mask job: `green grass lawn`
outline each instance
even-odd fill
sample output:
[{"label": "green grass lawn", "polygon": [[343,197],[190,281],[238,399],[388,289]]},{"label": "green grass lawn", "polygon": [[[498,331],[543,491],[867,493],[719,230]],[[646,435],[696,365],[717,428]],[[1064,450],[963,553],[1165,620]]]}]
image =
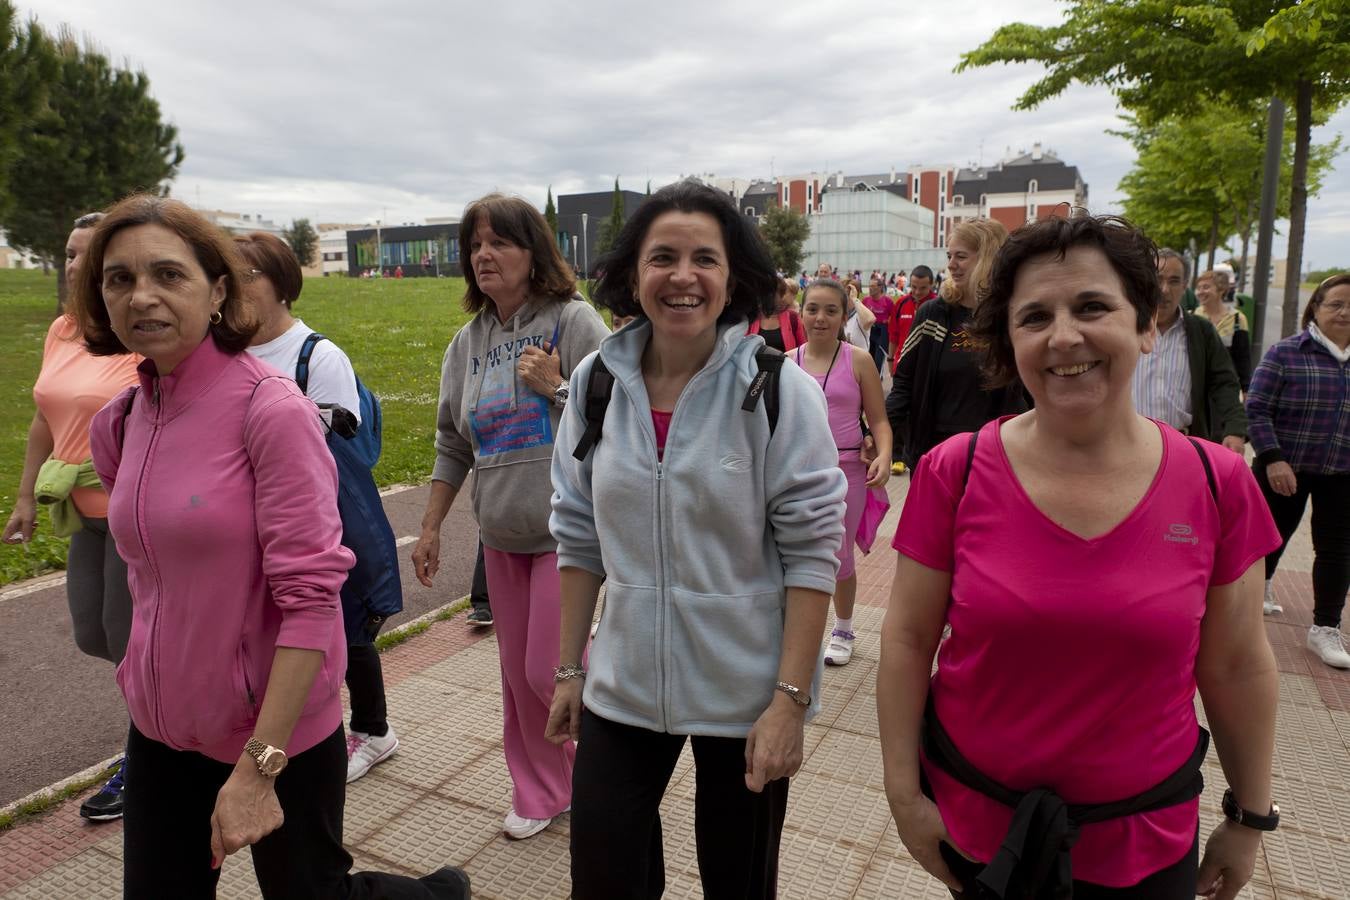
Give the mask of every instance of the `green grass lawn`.
[{"label": "green grass lawn", "polygon": [[[331,278],[308,280],[294,310],[307,324],[332,338],[349,355],[361,379],[381,398],[384,415],[382,458],[375,473],[379,485],[426,481],[434,460],[435,404],[438,396],[440,363],[449,339],[469,319],[459,306],[465,285],[461,279],[368,280]],[[7,519],[13,506],[22,467],[27,430],[33,414],[32,385],[40,366],[42,345],[55,305],[55,278],[36,271],[0,270],[0,515]],[[27,547],[0,546],[0,585],[64,566],[67,541],[51,536],[48,517],[40,513],[36,539]]]}]

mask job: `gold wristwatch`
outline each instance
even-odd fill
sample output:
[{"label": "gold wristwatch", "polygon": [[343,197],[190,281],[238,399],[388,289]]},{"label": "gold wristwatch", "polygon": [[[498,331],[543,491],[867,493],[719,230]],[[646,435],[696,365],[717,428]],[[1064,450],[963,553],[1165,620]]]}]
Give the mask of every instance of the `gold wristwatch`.
[{"label": "gold wristwatch", "polygon": [[245,744],[244,749],[254,760],[260,774],[265,777],[274,778],[285,768],[288,762],[288,758],[284,750],[266,744],[256,738],[250,738]]}]

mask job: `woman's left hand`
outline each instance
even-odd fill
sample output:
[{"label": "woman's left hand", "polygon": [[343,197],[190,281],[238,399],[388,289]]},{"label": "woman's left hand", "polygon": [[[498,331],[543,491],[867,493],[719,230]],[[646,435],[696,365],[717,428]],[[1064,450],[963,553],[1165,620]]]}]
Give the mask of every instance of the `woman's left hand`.
[{"label": "woman's left hand", "polygon": [[796,703],[785,694],[775,690],[774,699],[758,719],[747,736],[745,753],[746,765],[745,783],[748,789],[758,794],[768,782],[797,774],[803,761],[804,719],[806,708]]},{"label": "woman's left hand", "polygon": [[1217,900],[1232,900],[1250,879],[1254,871],[1256,857],[1261,847],[1261,832],[1224,820],[1215,828],[1206,844],[1203,860],[1200,865],[1196,893]]},{"label": "woman's left hand", "polygon": [[868,464],[866,487],[871,488],[884,486],[890,477],[891,465],[889,460],[878,457],[871,460]]},{"label": "woman's left hand", "polygon": [[255,843],[282,826],[285,819],[275,791],[275,780],[262,775],[251,757],[245,755],[236,766],[229,778],[219,791],[211,820],[211,851],[213,868],[219,868],[226,856]]},{"label": "woman's left hand", "polygon": [[545,342],[544,349],[531,345],[525,347],[518,361],[517,372],[531,389],[552,401],[557,386],[564,380],[561,374],[559,356],[553,352],[553,348]]}]

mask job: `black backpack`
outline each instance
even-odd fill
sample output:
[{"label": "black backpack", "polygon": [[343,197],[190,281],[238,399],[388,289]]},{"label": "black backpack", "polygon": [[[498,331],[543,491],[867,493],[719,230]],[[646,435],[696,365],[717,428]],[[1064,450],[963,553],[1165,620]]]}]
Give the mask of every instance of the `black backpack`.
[{"label": "black backpack", "polygon": [[[601,436],[603,422],[614,384],[614,377],[597,353],[588,376],[584,400],[583,415],[586,427],[573,452],[574,459],[584,460]],[[749,386],[742,404],[742,410],[753,413],[763,397],[771,438],[776,428],[778,413],[778,378],[785,356],[781,351],[768,347],[762,347],[756,352],[757,374]]]}]

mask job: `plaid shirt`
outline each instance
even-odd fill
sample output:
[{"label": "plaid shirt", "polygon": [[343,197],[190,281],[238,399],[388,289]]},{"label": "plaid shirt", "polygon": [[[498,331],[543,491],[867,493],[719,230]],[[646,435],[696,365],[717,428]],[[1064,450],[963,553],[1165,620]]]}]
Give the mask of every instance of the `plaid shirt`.
[{"label": "plaid shirt", "polygon": [[1246,407],[1250,422],[1249,435],[1259,466],[1286,460],[1295,471],[1316,474],[1350,473],[1350,363],[1340,363],[1305,330],[1271,346],[1253,374]]}]

